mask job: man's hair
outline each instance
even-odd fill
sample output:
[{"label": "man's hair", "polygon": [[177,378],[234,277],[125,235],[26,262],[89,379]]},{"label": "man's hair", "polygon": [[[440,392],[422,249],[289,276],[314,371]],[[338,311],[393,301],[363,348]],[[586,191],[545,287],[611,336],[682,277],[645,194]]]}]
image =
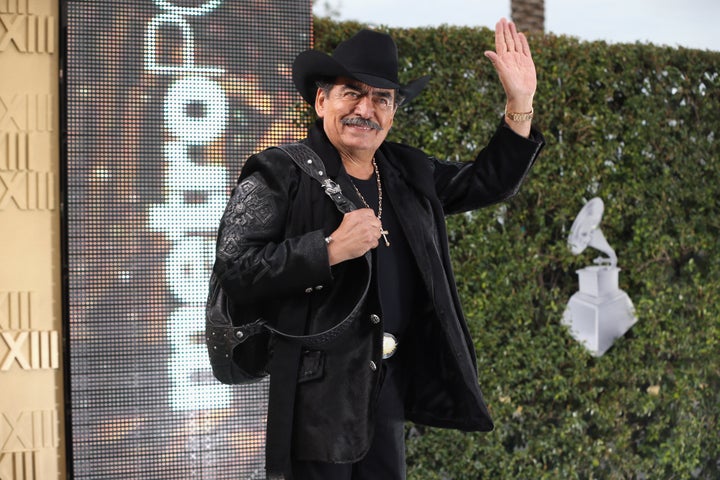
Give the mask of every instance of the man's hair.
[{"label": "man's hair", "polygon": [[325,97],[329,95],[331,89],[333,88],[334,84],[333,82],[327,79],[316,80],[316,85],[318,89],[322,90],[325,94]]},{"label": "man's hair", "polygon": [[[321,79],[316,82],[316,86],[323,91],[326,96],[329,96],[330,90],[335,86],[334,79]],[[394,102],[397,107],[401,106],[405,99],[405,97],[400,94],[398,89],[394,89]]]}]

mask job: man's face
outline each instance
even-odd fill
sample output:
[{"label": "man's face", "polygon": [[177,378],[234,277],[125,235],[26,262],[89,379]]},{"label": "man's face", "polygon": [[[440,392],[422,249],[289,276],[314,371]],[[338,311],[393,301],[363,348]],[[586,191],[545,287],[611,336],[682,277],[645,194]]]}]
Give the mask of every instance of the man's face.
[{"label": "man's face", "polygon": [[338,78],[327,95],[323,89],[318,89],[315,106],[318,116],[323,119],[324,129],[329,139],[342,155],[360,159],[371,158],[379,146],[385,139],[392,125],[396,109],[395,100],[395,90],[375,88],[355,80],[344,78]]}]

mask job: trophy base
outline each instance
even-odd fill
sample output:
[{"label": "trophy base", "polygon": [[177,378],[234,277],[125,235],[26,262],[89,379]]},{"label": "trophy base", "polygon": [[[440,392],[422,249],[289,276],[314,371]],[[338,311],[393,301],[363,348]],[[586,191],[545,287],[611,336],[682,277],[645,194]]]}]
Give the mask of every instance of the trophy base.
[{"label": "trophy base", "polygon": [[625,334],[637,321],[634,312],[634,307],[628,295],[618,288],[618,279],[619,271],[618,267],[603,266],[599,267],[588,267],[578,271],[580,290],[572,296],[564,313],[562,323],[569,327],[571,335],[586,347],[592,355],[597,357],[601,356],[611,347],[615,340]]}]

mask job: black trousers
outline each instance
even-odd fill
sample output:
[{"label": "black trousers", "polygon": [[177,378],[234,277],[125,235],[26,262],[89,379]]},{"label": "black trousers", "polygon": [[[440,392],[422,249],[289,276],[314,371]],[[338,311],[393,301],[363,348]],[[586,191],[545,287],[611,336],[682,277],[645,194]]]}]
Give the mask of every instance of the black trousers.
[{"label": "black trousers", "polygon": [[293,460],[293,480],[404,480],[406,476],[403,393],[403,379],[393,367],[392,362],[386,362],[383,366],[385,373],[378,400],[375,424],[375,432],[370,449],[366,456],[356,463],[338,464]]}]

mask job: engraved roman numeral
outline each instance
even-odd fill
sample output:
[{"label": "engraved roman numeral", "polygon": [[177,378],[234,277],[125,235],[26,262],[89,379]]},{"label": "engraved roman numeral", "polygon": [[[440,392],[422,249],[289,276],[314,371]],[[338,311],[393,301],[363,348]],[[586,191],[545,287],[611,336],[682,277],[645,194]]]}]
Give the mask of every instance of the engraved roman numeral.
[{"label": "engraved roman numeral", "polygon": [[55,448],[59,446],[57,414],[56,410],[32,410],[34,411],[6,412],[0,412],[0,447],[2,452],[8,452],[32,450],[47,448]]},{"label": "engraved roman numeral", "polygon": [[0,13],[0,54],[12,47],[20,53],[33,53],[54,54],[56,49],[55,16],[41,16],[26,14],[20,14],[16,15]]},{"label": "engraved roman numeral", "polygon": [[35,293],[30,291],[0,291],[0,330],[30,330],[32,327],[32,312],[34,308],[35,300]]},{"label": "engraved roman numeral", "polygon": [[0,371],[6,371],[11,369],[16,362],[21,369],[28,370],[53,369],[59,368],[59,337],[57,331],[0,331],[1,345],[4,343],[7,348],[7,352],[0,366]]},{"label": "engraved roman numeral", "polygon": [[12,94],[0,95],[0,131],[5,130],[51,132],[54,128],[55,96],[51,94],[17,94]]},{"label": "engraved roman numeral", "polygon": [[31,210],[53,211],[56,207],[56,176],[51,172],[34,172],[0,171],[0,212],[13,206],[21,211]]},{"label": "engraved roman numeral", "polygon": [[20,452],[0,453],[0,480],[37,480],[42,472],[40,467],[39,456],[38,452],[32,451],[22,451]]}]

